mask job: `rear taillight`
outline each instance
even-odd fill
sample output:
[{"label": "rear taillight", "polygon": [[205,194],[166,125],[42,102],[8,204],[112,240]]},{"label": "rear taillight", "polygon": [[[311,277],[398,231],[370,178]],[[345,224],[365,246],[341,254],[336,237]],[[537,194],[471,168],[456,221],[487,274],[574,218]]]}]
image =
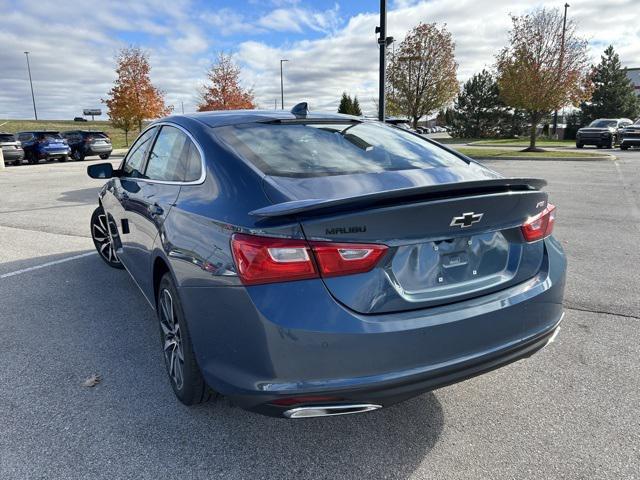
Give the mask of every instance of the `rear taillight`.
[{"label": "rear taillight", "polygon": [[549,203],[546,208],[537,215],[529,219],[521,228],[524,237],[527,242],[531,242],[539,240],[551,235],[555,223],[556,207]]},{"label": "rear taillight", "polygon": [[231,246],[238,273],[243,283],[249,285],[282,281],[306,279],[317,277],[318,273],[313,260],[309,245],[303,240],[282,239],[263,237],[241,234],[235,234],[232,239]]},{"label": "rear taillight", "polygon": [[336,276],[367,272],[374,268],[388,248],[383,245],[379,245],[321,242],[308,243],[304,240],[282,239],[241,234],[235,234],[232,239],[231,246],[239,277],[245,285],[251,285],[324,277]]},{"label": "rear taillight", "polygon": [[328,277],[367,272],[374,268],[377,263],[387,250],[387,246],[382,245],[339,243],[311,242],[312,248],[316,256],[320,270],[322,276]]}]

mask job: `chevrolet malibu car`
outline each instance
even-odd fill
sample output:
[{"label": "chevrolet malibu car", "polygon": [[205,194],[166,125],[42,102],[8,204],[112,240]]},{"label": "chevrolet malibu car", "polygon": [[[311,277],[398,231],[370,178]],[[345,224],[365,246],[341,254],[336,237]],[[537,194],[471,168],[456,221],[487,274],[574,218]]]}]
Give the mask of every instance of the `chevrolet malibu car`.
[{"label": "chevrolet malibu car", "polygon": [[298,418],[368,412],[491,370],[529,356],[553,340],[561,322],[566,263],[561,246],[552,235],[556,212],[539,178],[506,178],[466,157],[411,132],[369,120],[342,115],[310,113],[303,103],[290,112],[272,111],[209,112],[169,117],[153,123],[142,132],[117,170],[108,162],[87,167],[91,178],[107,179],[90,222],[93,240],[102,259],[111,267],[126,268],[157,315],[162,349],[170,383],[179,400],[188,405],[204,401],[211,393],[224,394],[241,407],[268,415]]},{"label": "chevrolet malibu car", "polygon": [[640,118],[635,121],[635,123],[628,126],[623,130],[621,135],[620,146],[621,150],[627,150],[632,147],[640,147]]},{"label": "chevrolet malibu car", "polygon": [[579,129],[576,135],[576,147],[581,149],[585,145],[594,145],[600,148],[615,148],[615,145],[619,143],[622,131],[626,127],[632,124],[632,120],[623,118],[621,119],[597,119],[590,123],[589,126]]}]

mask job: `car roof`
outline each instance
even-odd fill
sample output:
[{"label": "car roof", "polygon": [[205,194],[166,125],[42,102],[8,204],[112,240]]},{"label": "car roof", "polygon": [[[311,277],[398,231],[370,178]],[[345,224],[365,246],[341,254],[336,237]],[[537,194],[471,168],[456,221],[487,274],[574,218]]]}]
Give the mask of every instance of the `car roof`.
[{"label": "car roof", "polygon": [[626,118],[598,118],[593,121],[619,121],[617,122],[624,121],[631,121],[630,119]]},{"label": "car roof", "polygon": [[61,132],[57,130],[28,130],[26,131],[21,131],[16,134],[20,134],[27,133],[40,134],[58,134]]},{"label": "car roof", "polygon": [[[216,127],[239,124],[250,123],[260,123],[278,120],[294,120],[298,117],[287,110],[230,110],[228,111],[216,111],[200,112],[183,115],[176,115],[169,117],[163,120],[182,118],[193,119],[205,124],[210,127]],[[326,112],[309,112],[305,118],[309,120],[333,120],[340,121],[356,119],[360,119],[362,117]]]},{"label": "car roof", "polygon": [[105,132],[104,131],[94,130],[86,130],[77,129],[73,130],[66,130],[61,133],[86,133],[97,134],[95,133],[105,134]]}]

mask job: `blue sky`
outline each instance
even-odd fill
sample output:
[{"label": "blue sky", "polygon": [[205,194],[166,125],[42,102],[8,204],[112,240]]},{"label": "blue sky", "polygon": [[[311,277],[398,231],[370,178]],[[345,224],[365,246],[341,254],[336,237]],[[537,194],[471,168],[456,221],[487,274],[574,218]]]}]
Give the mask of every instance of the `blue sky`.
[{"label": "blue sky", "polygon": [[[379,0],[322,1],[318,0],[109,0],[0,0],[3,16],[0,38],[0,118],[28,118],[32,115],[24,52],[29,49],[39,112],[42,118],[72,118],[84,108],[100,107],[114,79],[113,57],[119,48],[132,44],[142,47],[150,54],[152,80],[166,92],[166,100],[179,110],[182,102],[186,111],[193,111],[208,68],[219,51],[231,52],[242,69],[242,83],[253,90],[260,107],[271,108],[280,95],[279,58],[291,60],[285,66],[285,107],[306,99],[314,110],[335,110],[342,90],[358,96],[365,111],[373,114],[377,85],[377,47],[374,29],[378,22]],[[459,79],[463,81],[482,68],[491,68],[496,52],[504,45],[510,23],[509,14],[520,14],[539,6],[555,7],[564,3],[521,0],[389,0],[389,34],[400,40],[418,22],[446,23],[454,38]],[[604,47],[612,42],[627,66],[640,66],[640,11],[635,0],[572,0],[569,16],[578,23],[579,33],[590,41],[591,54],[596,61]]]}]

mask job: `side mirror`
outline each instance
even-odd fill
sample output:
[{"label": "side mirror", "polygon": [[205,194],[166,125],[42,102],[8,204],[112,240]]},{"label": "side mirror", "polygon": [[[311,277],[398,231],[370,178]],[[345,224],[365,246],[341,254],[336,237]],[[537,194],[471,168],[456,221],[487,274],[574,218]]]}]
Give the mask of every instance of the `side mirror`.
[{"label": "side mirror", "polygon": [[88,176],[95,179],[108,179],[118,175],[115,173],[113,167],[111,163],[101,163],[88,166],[87,169]]}]

